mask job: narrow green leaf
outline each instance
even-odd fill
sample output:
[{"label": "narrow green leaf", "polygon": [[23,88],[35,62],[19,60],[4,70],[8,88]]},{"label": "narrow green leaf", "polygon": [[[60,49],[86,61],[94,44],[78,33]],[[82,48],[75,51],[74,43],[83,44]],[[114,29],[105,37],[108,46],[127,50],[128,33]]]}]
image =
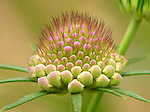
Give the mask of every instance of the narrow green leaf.
[{"label": "narrow green leaf", "polygon": [[77,93],[79,94],[71,94],[72,102],[73,108],[73,112],[81,112],[82,106],[82,93]]},{"label": "narrow green leaf", "polygon": [[128,60],[127,66],[128,65],[133,64],[137,62],[142,61],[142,60],[150,58],[150,56],[148,55],[140,57],[129,59]]},{"label": "narrow green leaf", "polygon": [[19,71],[28,73],[28,68],[26,67],[17,66],[13,65],[1,64],[0,63],[0,68],[3,69],[7,69]]},{"label": "narrow green leaf", "polygon": [[0,83],[4,83],[15,82],[35,82],[32,78],[28,77],[14,77],[16,78],[12,78],[1,80],[0,79]]},{"label": "narrow green leaf", "polygon": [[127,76],[140,75],[150,75],[150,70],[142,70],[144,71],[140,70],[142,71],[137,71],[125,72],[120,75],[124,76],[122,77]]},{"label": "narrow green leaf", "polygon": [[49,94],[47,91],[40,91],[27,95],[13,103],[9,105],[8,105],[1,109],[1,111],[4,111],[18,106],[30,101],[42,96]]},{"label": "narrow green leaf", "polygon": [[110,88],[110,89],[122,94],[129,96],[138,100],[143,101],[149,103],[150,103],[150,100],[148,100],[139,95],[127,90],[126,90],[119,88],[114,87]]},{"label": "narrow green leaf", "polygon": [[100,91],[107,92],[120,97],[125,99],[125,97],[119,93],[115,91],[108,88],[99,88],[96,90]]}]

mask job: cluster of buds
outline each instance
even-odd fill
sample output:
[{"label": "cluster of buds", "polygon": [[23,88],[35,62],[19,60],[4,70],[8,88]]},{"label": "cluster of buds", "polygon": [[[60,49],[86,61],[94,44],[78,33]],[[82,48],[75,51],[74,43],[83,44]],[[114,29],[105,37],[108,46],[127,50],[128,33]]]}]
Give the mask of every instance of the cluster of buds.
[{"label": "cluster of buds", "polygon": [[120,7],[122,11],[126,13],[133,14],[136,18],[137,19],[141,19],[143,16],[146,20],[150,21],[150,0],[120,0]]},{"label": "cluster of buds", "polygon": [[40,44],[37,49],[36,54],[30,57],[29,62],[29,72],[32,78],[37,81],[40,87],[47,91],[60,91],[66,89],[71,93],[77,93],[82,92],[85,88],[90,89],[102,87],[106,87],[115,86],[119,85],[122,79],[121,73],[123,69],[127,62],[127,60],[122,56],[118,54],[114,47],[112,35],[110,28],[104,26],[104,22],[100,22],[90,16],[86,12],[85,14],[76,12],[71,12],[71,14],[63,13],[61,17],[53,18],[52,25],[47,27],[43,30],[42,35],[40,39]]}]

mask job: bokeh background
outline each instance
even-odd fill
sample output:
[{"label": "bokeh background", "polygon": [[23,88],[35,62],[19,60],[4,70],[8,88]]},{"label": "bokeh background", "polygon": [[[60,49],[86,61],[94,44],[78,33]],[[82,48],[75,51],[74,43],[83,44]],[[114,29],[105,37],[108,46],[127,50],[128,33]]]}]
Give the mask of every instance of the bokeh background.
[{"label": "bokeh background", "polygon": [[[11,64],[21,66],[27,66],[28,58],[34,53],[30,46],[30,43],[37,44],[38,42],[38,38],[40,35],[41,29],[46,23],[50,23],[51,17],[60,14],[64,11],[77,10],[80,12],[88,12],[92,15],[104,19],[105,23],[110,26],[113,31],[113,36],[117,45],[118,45],[128,25],[129,21],[131,17],[126,14],[122,14],[119,8],[118,0],[0,0],[0,63],[7,64]],[[69,94],[61,96],[55,95],[50,95],[39,98],[20,106],[6,112],[68,112],[71,110]],[[110,112],[150,112],[150,104],[139,101],[133,99],[128,97],[124,100],[116,96],[105,93],[97,109],[97,112],[101,111]],[[15,101],[23,96],[31,93],[40,90],[36,84],[27,82],[25,83],[18,83],[0,84],[0,108]],[[143,20],[139,29],[133,41],[126,54],[127,59],[132,58],[147,55],[145,54],[150,54],[150,23]],[[134,76],[132,77],[126,77],[121,84],[120,87],[125,89],[130,90],[143,96],[150,100],[150,76]],[[138,70],[150,70],[150,58],[145,60],[137,63],[126,67],[125,71]],[[23,76],[29,76],[27,74],[20,72],[5,70],[0,69],[0,79]],[[89,93],[84,95],[84,108],[90,100],[93,94]]]}]

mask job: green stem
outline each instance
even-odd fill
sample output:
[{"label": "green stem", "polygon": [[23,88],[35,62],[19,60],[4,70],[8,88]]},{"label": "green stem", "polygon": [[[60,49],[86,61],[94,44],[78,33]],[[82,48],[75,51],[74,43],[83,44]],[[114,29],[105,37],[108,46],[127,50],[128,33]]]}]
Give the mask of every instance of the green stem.
[{"label": "green stem", "polygon": [[0,64],[0,69],[7,69],[19,71],[28,73],[28,69],[25,67],[17,66],[4,64]]},{"label": "green stem", "polygon": [[85,112],[95,112],[96,111],[96,107],[97,107],[101,98],[103,94],[103,92],[96,92],[98,93],[94,93],[96,94],[94,95],[89,103],[89,104],[86,110],[88,110]]},{"label": "green stem", "polygon": [[127,29],[123,38],[119,46],[118,50],[119,54],[124,55],[127,50],[129,46],[132,41],[135,34],[138,29],[139,26],[141,22],[141,18],[140,20],[135,19],[135,17],[132,17],[132,18]]}]

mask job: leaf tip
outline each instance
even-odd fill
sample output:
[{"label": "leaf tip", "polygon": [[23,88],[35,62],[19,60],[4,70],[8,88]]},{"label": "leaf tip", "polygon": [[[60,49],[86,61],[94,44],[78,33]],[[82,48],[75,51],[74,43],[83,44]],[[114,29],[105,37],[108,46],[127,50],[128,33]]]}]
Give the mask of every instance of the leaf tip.
[{"label": "leaf tip", "polygon": [[124,97],[122,98],[125,100],[128,98]]}]

